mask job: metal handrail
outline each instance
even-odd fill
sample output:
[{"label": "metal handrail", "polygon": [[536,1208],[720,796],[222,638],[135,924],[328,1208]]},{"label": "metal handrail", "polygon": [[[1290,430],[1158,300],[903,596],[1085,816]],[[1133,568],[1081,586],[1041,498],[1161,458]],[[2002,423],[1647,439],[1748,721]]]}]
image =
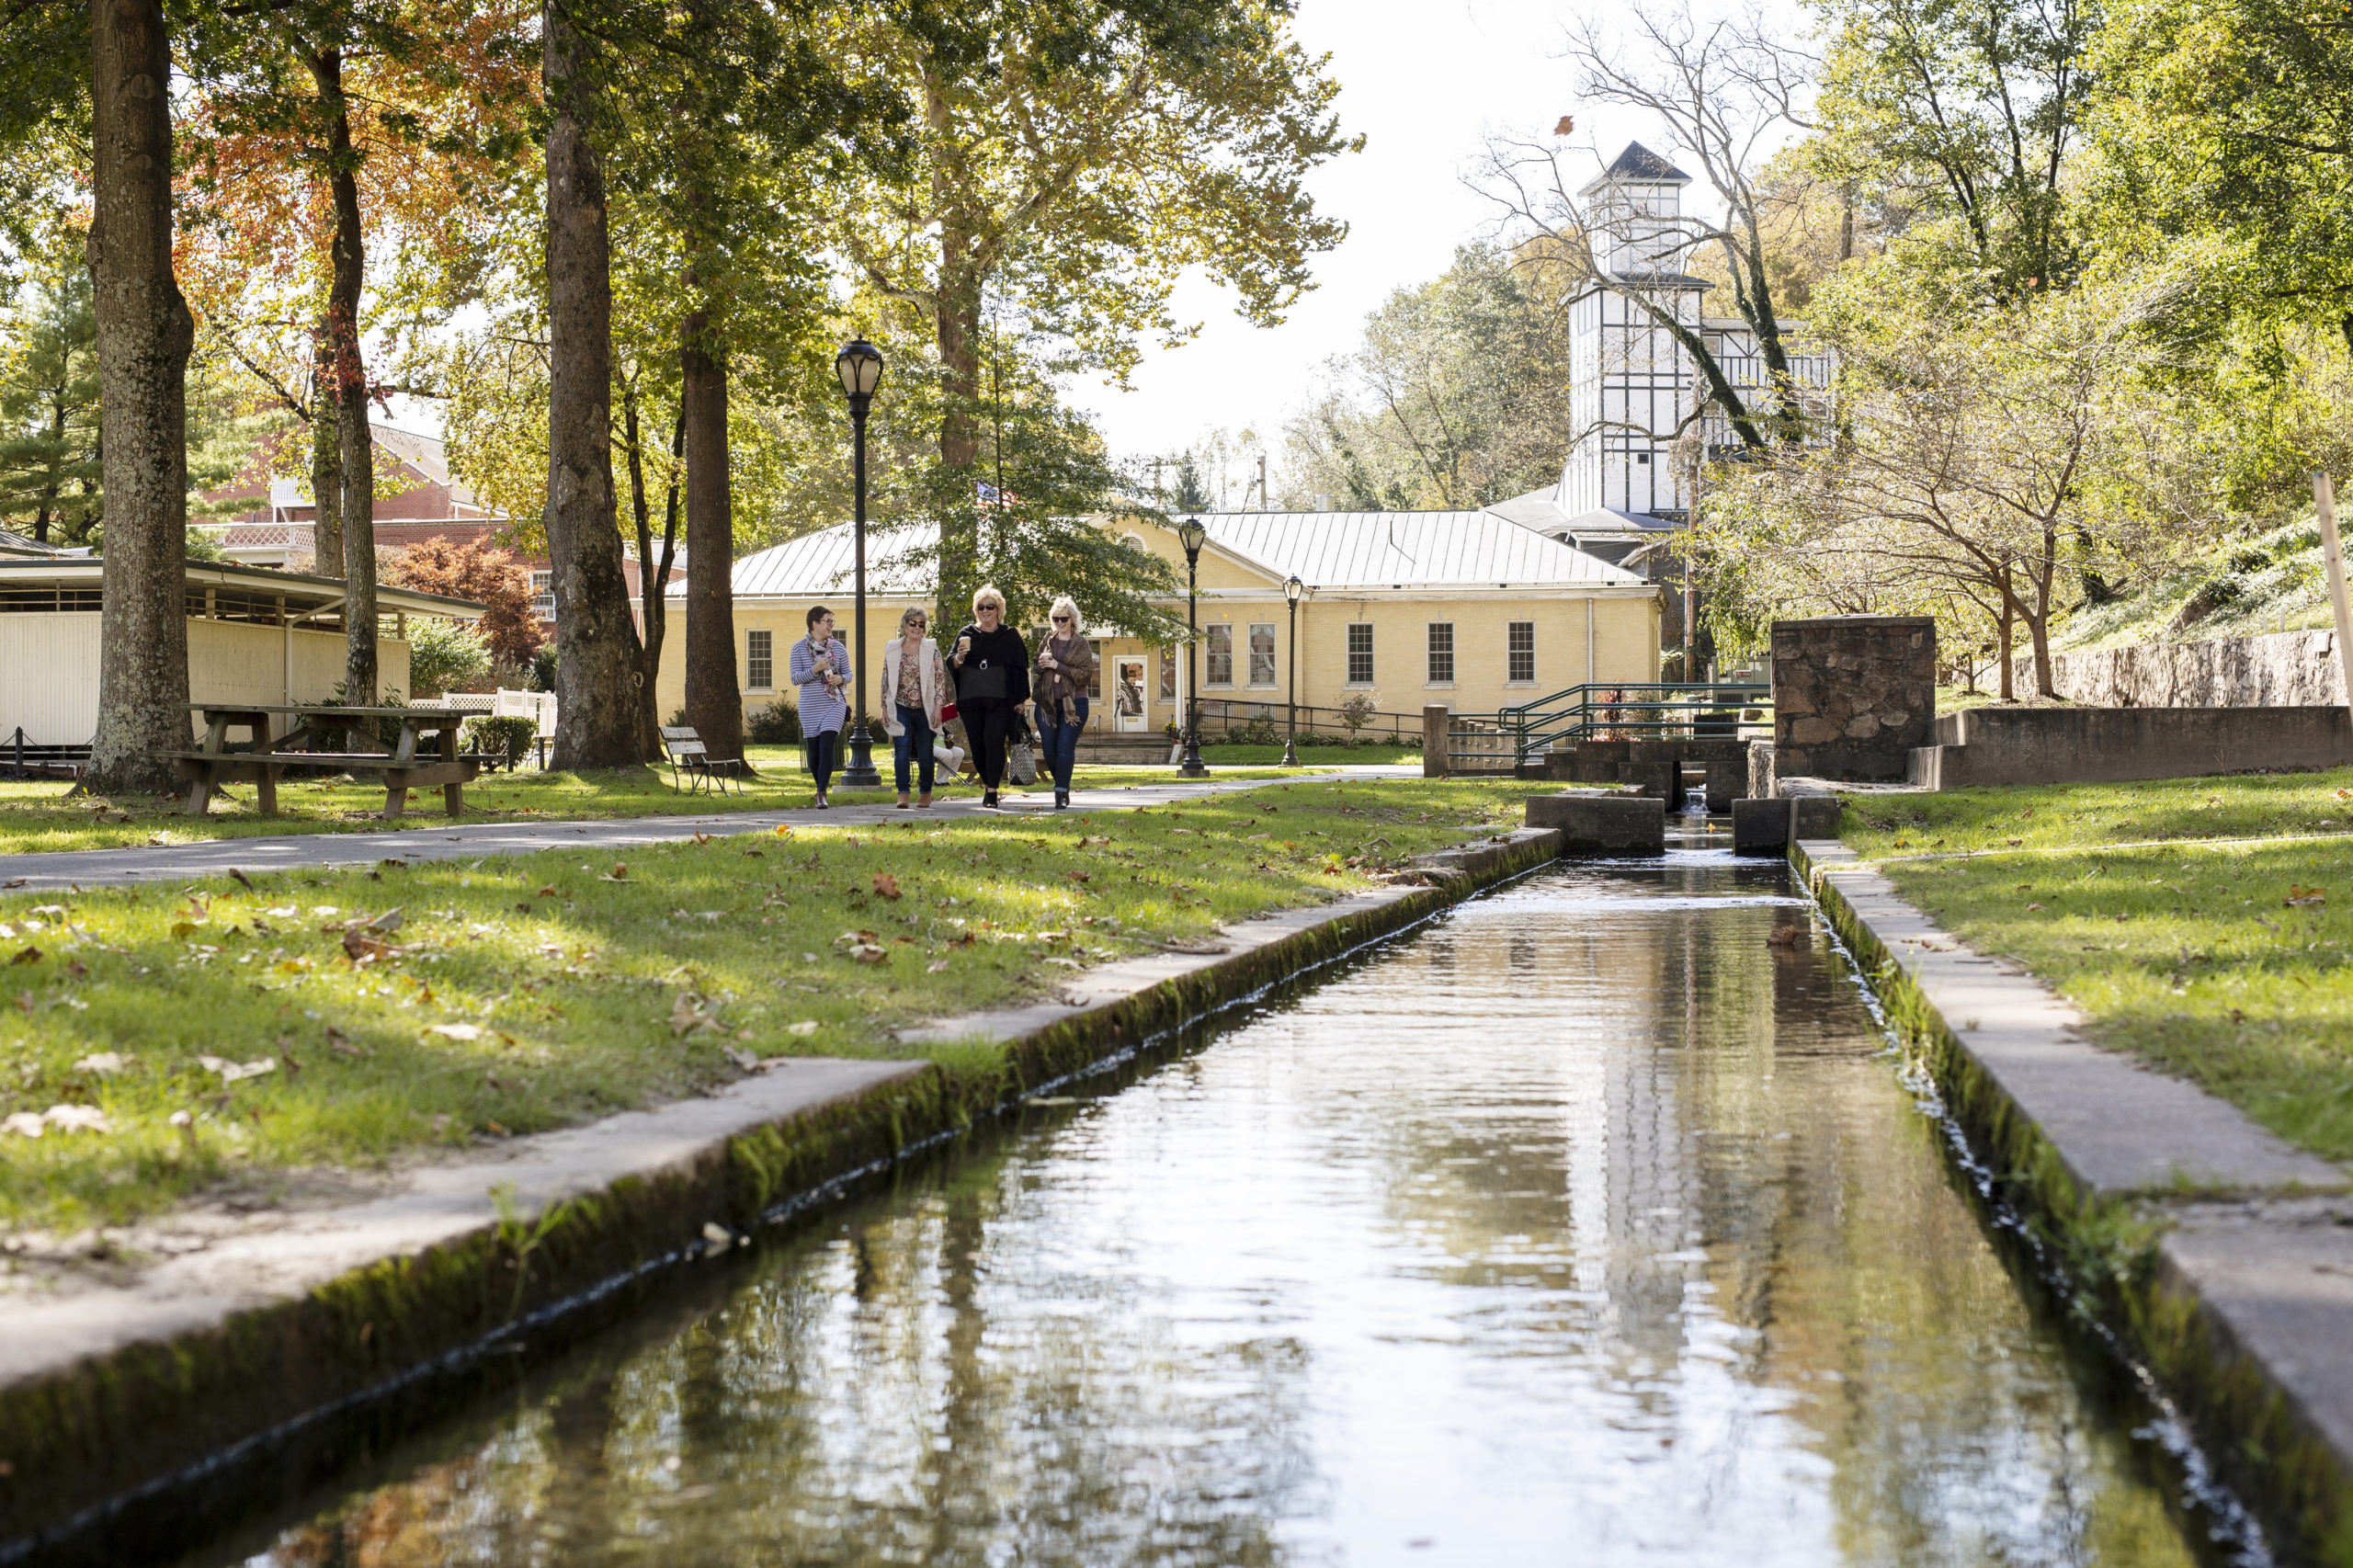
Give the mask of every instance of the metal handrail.
[{"label": "metal handrail", "polygon": [[[1506,756],[1515,762],[1536,758],[1554,744],[1593,738],[1601,731],[1622,736],[1678,736],[1697,733],[1696,715],[1771,707],[1770,687],[1761,683],[1590,682],[1488,714],[1458,714],[1449,726],[1449,762],[1455,756],[1489,760]],[[1736,716],[1731,722],[1734,734],[1741,721]]]}]

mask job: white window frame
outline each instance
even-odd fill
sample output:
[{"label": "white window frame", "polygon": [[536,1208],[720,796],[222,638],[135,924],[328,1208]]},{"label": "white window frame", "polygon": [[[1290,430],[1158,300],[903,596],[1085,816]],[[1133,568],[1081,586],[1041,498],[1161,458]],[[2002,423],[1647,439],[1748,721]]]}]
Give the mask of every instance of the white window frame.
[{"label": "white window frame", "polygon": [[[1233,627],[1231,623],[1213,623],[1203,628],[1203,687],[1229,690],[1234,686],[1233,668]],[[1221,631],[1223,635],[1223,657],[1225,665],[1225,678],[1222,681],[1217,678],[1218,643]]]},{"label": "white window frame", "polygon": [[[1375,685],[1374,642],[1372,624],[1365,620],[1347,624],[1346,649],[1346,685],[1352,687],[1370,687]],[[1359,657],[1363,660],[1361,676],[1358,674]]]},{"label": "white window frame", "polygon": [[[1426,688],[1447,689],[1455,687],[1457,667],[1454,621],[1438,622],[1426,622]],[[1439,673],[1441,658],[1443,662],[1443,674]]]},{"label": "white window frame", "polygon": [[[1531,620],[1515,620],[1506,623],[1506,685],[1517,687],[1536,685],[1535,622]],[[1514,660],[1525,654],[1527,674],[1523,676],[1514,673]],[[1524,648],[1514,645],[1524,636],[1526,644]]]},{"label": "white window frame", "polygon": [[[1256,688],[1272,689],[1279,685],[1277,623],[1249,623],[1247,647],[1249,687]],[[1264,654],[1264,679],[1261,678],[1259,638],[1263,631],[1266,641],[1266,651]]]},{"label": "white window frame", "polygon": [[[772,693],[775,689],[774,633],[769,629],[747,629],[745,634],[745,691],[755,693]],[[761,663],[766,663],[767,678],[764,683],[758,677]]]}]

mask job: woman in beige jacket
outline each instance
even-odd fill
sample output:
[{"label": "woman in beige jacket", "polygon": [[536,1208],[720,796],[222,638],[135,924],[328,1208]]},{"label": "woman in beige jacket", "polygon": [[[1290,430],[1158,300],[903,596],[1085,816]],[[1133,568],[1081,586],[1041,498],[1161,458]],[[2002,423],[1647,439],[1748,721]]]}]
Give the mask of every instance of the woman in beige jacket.
[{"label": "woman in beige jacket", "polygon": [[1051,629],[1040,645],[1030,687],[1043,760],[1053,779],[1055,810],[1068,808],[1075,747],[1089,715],[1088,693],[1097,665],[1092,646],[1084,634],[1079,610],[1072,599],[1064,596],[1054,600],[1051,612]]},{"label": "woman in beige jacket", "polygon": [[926,636],[927,614],[918,606],[903,613],[899,637],[885,647],[881,663],[881,699],[877,706],[892,740],[898,809],[910,807],[910,759],[912,752],[919,779],[920,798],[914,803],[928,809],[932,803],[935,763],[933,733],[938,724],[950,689],[937,644]]}]

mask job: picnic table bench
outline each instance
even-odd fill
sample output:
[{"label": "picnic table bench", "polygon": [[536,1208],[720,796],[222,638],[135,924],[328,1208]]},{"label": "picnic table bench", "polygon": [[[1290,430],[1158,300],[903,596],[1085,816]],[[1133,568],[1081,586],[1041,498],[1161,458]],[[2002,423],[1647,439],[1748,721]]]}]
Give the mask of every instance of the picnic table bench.
[{"label": "picnic table bench", "polygon": [[[189,703],[189,710],[204,716],[207,735],[198,750],[167,754],[191,786],[185,813],[203,816],[220,785],[233,780],[256,782],[261,812],[277,813],[276,779],[290,767],[323,767],[354,772],[381,772],[387,790],[383,815],[388,821],[403,814],[410,790],[440,787],[449,816],[462,813],[462,786],[478,775],[483,759],[456,753],[459,733],[472,714],[461,710],[406,708]],[[398,719],[402,730],[392,753],[290,750],[314,734],[363,726],[370,730],[381,719]],[[244,728],[252,737],[252,751],[233,754],[224,750],[229,730]],[[268,731],[274,715],[293,718],[293,727],[273,741]],[[428,737],[436,744],[420,756]]]}]

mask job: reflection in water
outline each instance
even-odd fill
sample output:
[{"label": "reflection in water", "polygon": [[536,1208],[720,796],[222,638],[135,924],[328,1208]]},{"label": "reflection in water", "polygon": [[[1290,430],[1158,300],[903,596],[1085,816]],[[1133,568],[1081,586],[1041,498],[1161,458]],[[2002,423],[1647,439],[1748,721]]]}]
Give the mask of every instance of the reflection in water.
[{"label": "reflection in water", "polygon": [[1474,903],[1107,1096],[940,1164],[752,1267],[719,1305],[597,1345],[497,1410],[419,1444],[383,1483],[242,1548],[255,1564],[779,1563],[1100,1564],[2106,1564],[2156,1568],[2190,1562],[2160,1494],[2022,1300],[1885,1058],[1849,981],[1819,945],[1768,943],[1774,927],[1808,924],[1779,871],[1693,855],[1646,870],[1556,869]]}]

